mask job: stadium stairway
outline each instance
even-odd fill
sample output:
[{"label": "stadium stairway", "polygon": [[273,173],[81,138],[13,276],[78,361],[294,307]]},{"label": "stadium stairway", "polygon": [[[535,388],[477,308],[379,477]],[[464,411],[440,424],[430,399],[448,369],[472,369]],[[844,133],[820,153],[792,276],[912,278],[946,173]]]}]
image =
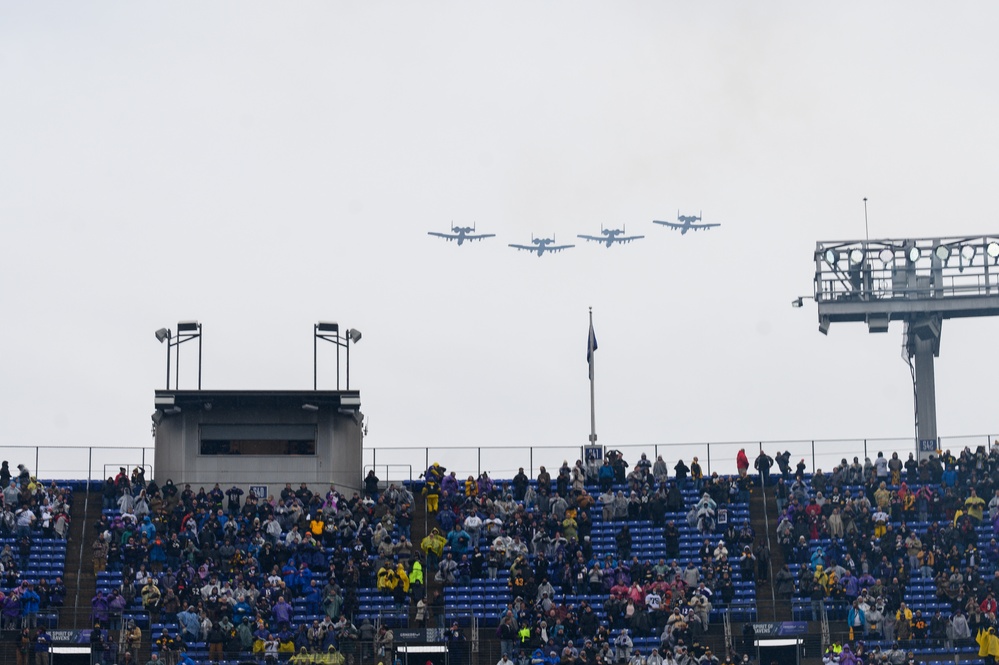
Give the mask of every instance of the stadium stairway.
[{"label": "stadium stairway", "polygon": [[770,534],[769,546],[771,551],[771,563],[766,581],[758,582],[756,595],[758,616],[758,621],[766,622],[792,621],[790,601],[782,601],[777,597],[774,582],[776,574],[784,564],[783,552],[777,545],[774,534],[776,527],[777,512],[776,498],[772,488],[767,488],[766,492],[761,492],[759,487],[754,486],[751,493],[750,506],[750,521],[758,542],[763,541],[766,545],[768,534]]},{"label": "stadium stairway", "polygon": [[71,514],[70,536],[66,554],[66,571],[67,595],[65,608],[60,612],[58,629],[90,629],[90,602],[96,592],[96,578],[94,574],[92,557],[93,525],[101,518],[101,492],[92,490],[77,493],[74,498]]},{"label": "stadium stairway", "polygon": [[[437,524],[435,519],[427,513],[425,499],[414,489],[413,521],[411,527],[411,536],[410,540],[416,548],[420,548],[422,541]],[[436,571],[431,571],[425,567],[426,562],[424,558],[424,586],[427,602],[432,595],[434,590],[439,589],[443,591],[442,585],[433,578]],[[409,616],[409,625],[414,626],[415,612],[415,602],[410,605]]]},{"label": "stadium stairway", "polygon": [[[750,521],[758,540],[765,541],[769,532],[769,547],[771,551],[771,562],[767,581],[757,583],[757,606],[758,622],[793,622],[791,599],[781,599],[776,593],[774,579],[785,563],[782,547],[778,546],[775,535],[778,512],[775,494],[771,486],[764,495],[758,487],[754,487],[751,494],[750,505]],[[800,661],[801,665],[822,665],[821,650],[821,623],[809,621],[804,637],[807,655],[803,655]],[[732,623],[732,637],[737,649],[743,648],[743,623]],[[830,629],[846,631],[846,623],[844,620],[841,627]]]}]

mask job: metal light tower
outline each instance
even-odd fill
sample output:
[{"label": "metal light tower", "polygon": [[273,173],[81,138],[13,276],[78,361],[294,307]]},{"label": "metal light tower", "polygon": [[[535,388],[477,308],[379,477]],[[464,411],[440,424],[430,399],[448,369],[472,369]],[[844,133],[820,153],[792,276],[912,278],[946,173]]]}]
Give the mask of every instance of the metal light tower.
[{"label": "metal light tower", "polygon": [[918,459],[928,458],[938,447],[935,399],[934,360],[939,354],[943,319],[999,315],[999,235],[922,239],[818,242],[815,251],[814,297],[818,309],[819,331],[826,335],[832,322],[865,322],[872,333],[887,332],[891,321],[902,321],[904,325],[904,348],[913,378]]},{"label": "metal light tower", "polygon": [[314,325],[314,391],[318,385],[318,340],[322,339],[337,344],[337,390],[340,390],[340,348],[346,348],[346,387],[349,392],[350,368],[350,345],[359,342],[362,336],[361,332],[355,329],[348,329],[341,335],[339,323],[335,322],[319,322]]},{"label": "metal light tower", "polygon": [[194,339],[198,339],[198,390],[201,390],[202,370],[202,324],[196,321],[186,321],[177,323],[177,335],[173,334],[169,328],[162,328],[155,331],[156,339],[161,343],[166,342],[166,389],[169,389],[171,370],[171,353],[175,348],[176,358],[176,366],[174,370],[175,390],[179,389],[180,351],[180,344]]}]

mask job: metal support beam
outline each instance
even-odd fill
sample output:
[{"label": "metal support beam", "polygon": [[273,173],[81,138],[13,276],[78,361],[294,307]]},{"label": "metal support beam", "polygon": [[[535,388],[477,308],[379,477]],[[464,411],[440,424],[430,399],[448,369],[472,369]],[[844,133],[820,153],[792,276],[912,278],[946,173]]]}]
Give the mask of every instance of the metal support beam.
[{"label": "metal support beam", "polygon": [[934,358],[939,355],[941,327],[941,319],[934,317],[927,317],[907,324],[905,332],[906,351],[913,366],[913,376],[918,460],[927,459],[937,450],[937,425],[935,395],[935,377]]}]

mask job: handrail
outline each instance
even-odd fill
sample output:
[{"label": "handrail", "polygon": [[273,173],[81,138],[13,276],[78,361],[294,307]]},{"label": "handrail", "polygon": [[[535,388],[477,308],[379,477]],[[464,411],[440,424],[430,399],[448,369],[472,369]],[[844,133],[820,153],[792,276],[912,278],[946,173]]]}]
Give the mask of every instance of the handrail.
[{"label": "handrail", "polygon": [[823,653],[831,645],[830,636],[830,632],[825,600],[824,598],[821,603],[821,612],[820,616],[821,622],[822,648]]},{"label": "handrail", "polygon": [[732,653],[734,645],[730,615],[732,613],[727,611],[723,613],[723,622],[726,653]]},{"label": "handrail", "polygon": [[761,493],[763,501],[763,509],[765,521],[766,544],[768,551],[768,560],[767,565],[768,571],[768,580],[771,592],[772,610],[773,621],[777,621],[775,582],[773,567],[773,551],[771,539],[771,529],[769,523],[769,512],[766,491],[766,486],[761,475]]},{"label": "handrail", "polygon": [[[76,590],[74,607],[80,608],[80,592],[85,549],[86,537],[88,532],[87,528],[86,519],[88,509],[90,489],[90,483],[88,482],[84,497],[84,509],[80,519],[83,521],[80,542],[79,564],[76,579]],[[79,628],[79,614],[75,615],[73,624],[74,628]]]}]

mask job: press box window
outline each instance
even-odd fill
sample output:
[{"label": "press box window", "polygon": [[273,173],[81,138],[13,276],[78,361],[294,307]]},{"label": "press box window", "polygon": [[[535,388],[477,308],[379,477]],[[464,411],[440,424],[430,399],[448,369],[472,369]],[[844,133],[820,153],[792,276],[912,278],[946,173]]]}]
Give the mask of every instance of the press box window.
[{"label": "press box window", "polygon": [[281,455],[312,456],[316,455],[316,427],[311,425],[201,425],[199,453],[203,455],[250,455],[277,456]]}]

